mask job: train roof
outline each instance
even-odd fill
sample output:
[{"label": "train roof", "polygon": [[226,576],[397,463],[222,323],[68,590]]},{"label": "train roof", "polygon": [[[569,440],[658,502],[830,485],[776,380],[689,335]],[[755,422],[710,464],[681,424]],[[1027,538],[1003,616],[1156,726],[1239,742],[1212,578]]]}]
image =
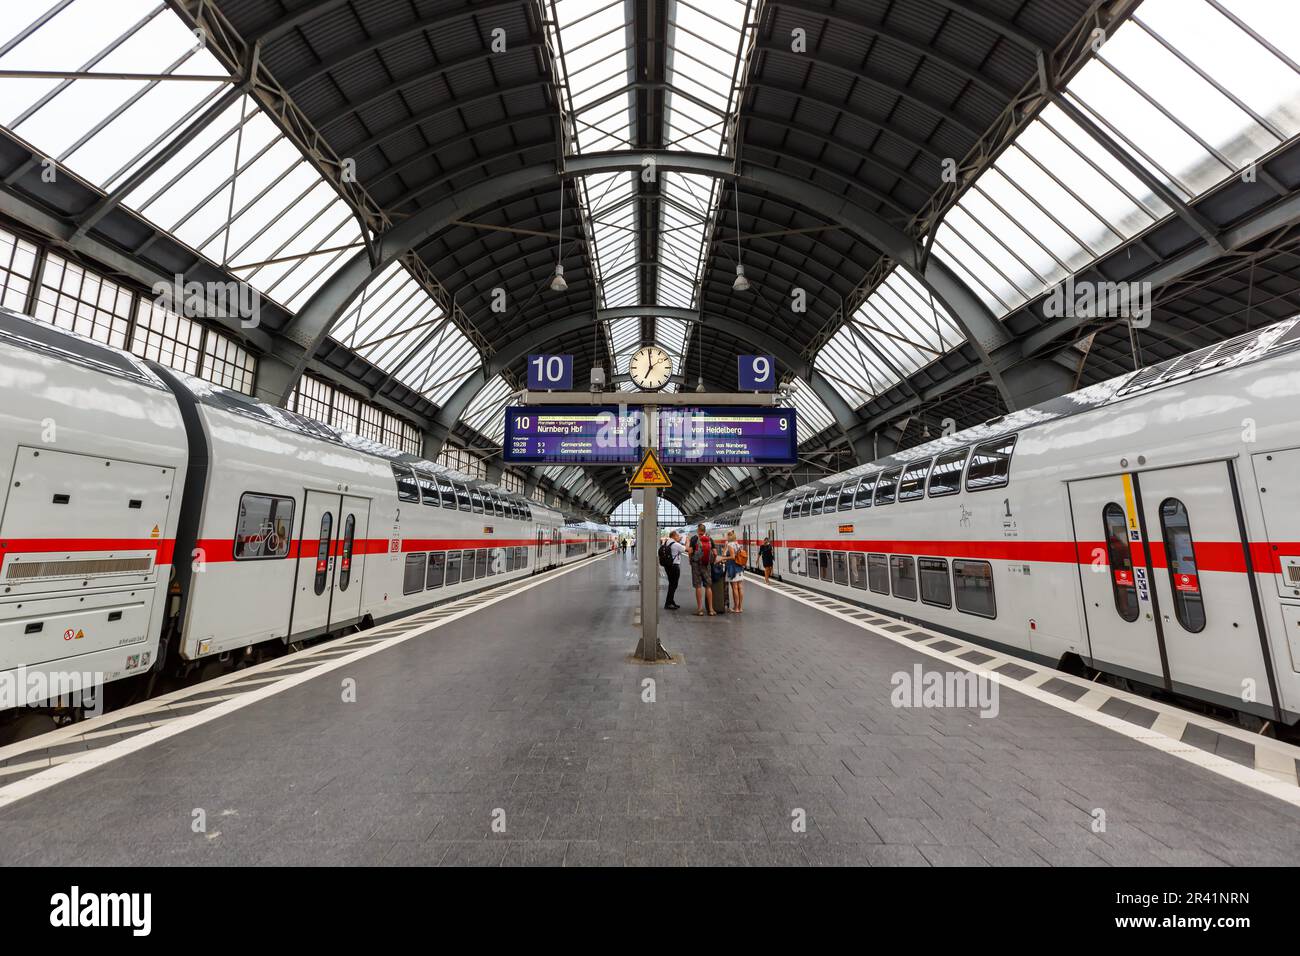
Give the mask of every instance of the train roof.
[{"label": "train roof", "polygon": [[0,306],[0,342],[28,351],[49,355],[65,361],[118,377],[130,379],[146,386],[166,390],[167,386],[148,366],[144,361],[131,353],[96,341]]},{"label": "train roof", "polygon": [[960,431],[803,485],[762,501],[783,501],[792,495],[810,492],[879,470],[900,466],[947,451],[1013,434],[1031,426],[1042,424],[1127,400],[1164,387],[1300,349],[1300,315],[1155,365],[1139,369],[1024,409],[1014,411]]}]

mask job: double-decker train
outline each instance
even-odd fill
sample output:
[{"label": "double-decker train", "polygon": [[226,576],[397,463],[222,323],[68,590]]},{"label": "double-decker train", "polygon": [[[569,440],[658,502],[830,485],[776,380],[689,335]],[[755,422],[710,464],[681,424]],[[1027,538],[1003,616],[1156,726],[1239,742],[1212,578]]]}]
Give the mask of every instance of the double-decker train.
[{"label": "double-decker train", "polygon": [[1230,710],[1247,726],[1295,727],[1300,718],[1300,374],[1300,316],[1002,417],[713,518],[755,546],[770,537],[782,579],[1049,664],[1101,675],[1120,686],[1157,691]]},{"label": "double-decker train", "polygon": [[614,530],[588,523],[566,525],[561,513],[434,464],[0,308],[0,609],[0,693],[0,712],[51,697],[77,683],[105,684],[168,671],[213,671],[258,647],[258,653],[381,621],[470,592],[613,549]]}]

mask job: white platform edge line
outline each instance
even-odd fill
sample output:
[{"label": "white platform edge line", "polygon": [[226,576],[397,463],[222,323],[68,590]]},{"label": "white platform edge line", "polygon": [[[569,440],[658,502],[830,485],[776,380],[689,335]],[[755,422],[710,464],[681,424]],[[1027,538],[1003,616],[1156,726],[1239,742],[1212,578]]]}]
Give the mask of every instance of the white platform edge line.
[{"label": "white platform edge line", "polygon": [[0,788],[0,809],[62,782],[235,711],[423,634],[513,596],[557,579],[582,568],[590,567],[606,555],[599,555],[592,561],[584,560],[551,574],[541,575],[522,586],[435,621],[425,623],[344,657],[324,662],[314,669],[288,675],[282,680],[244,693],[194,714],[177,717],[163,725],[141,733],[127,740],[85,752],[72,759]]},{"label": "white platform edge line", "polygon": [[[975,665],[960,659],[950,652],[936,652],[925,645],[804,599],[800,595],[783,592],[755,581],[759,586],[799,601],[807,606],[923,654],[978,674],[1005,687],[1060,710],[1082,718],[1222,776],[1300,808],[1300,786],[1283,781],[1253,768],[1249,768],[1168,736],[1155,729],[1160,719],[1149,729],[1077,704],[1067,699],[989,670],[986,665]],[[1037,670],[1055,671],[1040,664],[1026,662],[1024,666],[1032,666]],[[1157,702],[1142,704],[1166,717],[1165,712],[1149,705]],[[930,630],[918,624],[917,629]]]}]

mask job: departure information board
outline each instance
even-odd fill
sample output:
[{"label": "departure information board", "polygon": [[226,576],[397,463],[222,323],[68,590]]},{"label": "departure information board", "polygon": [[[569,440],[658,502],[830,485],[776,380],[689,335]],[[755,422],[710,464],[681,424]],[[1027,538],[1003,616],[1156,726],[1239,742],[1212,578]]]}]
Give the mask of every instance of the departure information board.
[{"label": "departure information board", "polygon": [[641,460],[641,413],[639,409],[615,406],[510,406],[505,409],[505,428],[503,440],[503,460],[508,463],[529,464],[636,464]]},{"label": "departure information board", "polygon": [[664,407],[659,410],[659,454],[664,465],[794,465],[797,460],[797,418],[794,408],[734,406],[713,406],[709,407]]}]

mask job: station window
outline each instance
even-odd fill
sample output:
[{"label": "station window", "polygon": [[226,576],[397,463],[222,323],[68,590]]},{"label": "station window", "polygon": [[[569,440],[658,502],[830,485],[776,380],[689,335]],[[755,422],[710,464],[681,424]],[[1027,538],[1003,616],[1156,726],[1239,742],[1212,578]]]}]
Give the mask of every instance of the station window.
[{"label": "station window", "polygon": [[914,560],[911,556],[890,555],[890,574],[892,590],[895,597],[914,601],[917,597],[917,586],[915,564]]},{"label": "station window", "polygon": [[878,473],[862,478],[855,493],[854,508],[866,508],[872,506],[872,498],[878,476]]},{"label": "station window", "polygon": [[327,584],[328,562],[332,537],[333,523],[332,512],[326,511],[322,515],[316,555],[314,587],[314,592],[318,595],[324,594]]},{"label": "station window", "polygon": [[437,482],[442,503],[442,507],[455,510],[457,508],[457,504],[455,488],[450,481],[444,478],[438,478]]},{"label": "station window", "polygon": [[444,582],[446,566],[446,552],[429,552],[426,581],[426,589],[433,589],[441,587]]},{"label": "station window", "polygon": [[984,443],[975,447],[972,453],[966,479],[966,491],[976,491],[1002,487],[1008,484],[1010,464],[1016,440],[1015,436]]},{"label": "station window", "polygon": [[832,569],[831,552],[826,550],[820,552],[819,568],[820,580],[828,582],[832,581]]},{"label": "station window", "polygon": [[898,479],[902,468],[896,468],[885,472],[880,477],[875,491],[874,504],[878,506],[892,504],[895,500],[895,492]]},{"label": "station window", "polygon": [[856,480],[845,482],[841,487],[838,502],[838,511],[845,511],[853,508],[854,501],[854,497],[858,482]]},{"label": "station window", "polygon": [[455,486],[459,509],[464,512],[471,512],[471,502],[470,493],[468,487],[461,483],[456,483]]},{"label": "station window", "polygon": [[404,502],[413,502],[418,503],[420,499],[418,486],[411,469],[405,465],[392,464],[392,471],[396,482],[399,501]]},{"label": "station window", "polygon": [[909,465],[903,474],[898,487],[897,497],[899,501],[914,500],[925,496],[926,477],[929,471],[931,463],[929,459]]},{"label": "station window", "polygon": [[953,560],[952,566],[954,589],[957,609],[962,612],[990,618],[996,618],[996,607],[991,563],[985,561]]},{"label": "station window", "polygon": [[1187,509],[1179,499],[1169,498],[1161,503],[1160,514],[1168,570],[1176,615],[1182,627],[1193,634],[1205,629],[1206,617]]},{"label": "station window", "polygon": [[928,486],[929,497],[936,497],[954,494],[960,492],[962,475],[969,449],[963,449],[938,456],[931,471]]},{"label": "station window", "polygon": [[403,594],[408,595],[420,592],[424,589],[426,572],[427,557],[426,553],[411,553],[406,555],[403,578]]},{"label": "station window", "polygon": [[849,582],[848,565],[848,553],[841,551],[833,552],[833,572],[834,582],[839,585],[848,586]]},{"label": "station window", "polygon": [[282,559],[288,555],[293,526],[295,501],[291,498],[247,493],[241,496],[233,546],[233,556],[235,560]]},{"label": "station window", "polygon": [[475,577],[481,579],[488,575],[488,549],[478,549],[476,553],[475,568]]},{"label": "station window", "polygon": [[437,507],[439,503],[439,494],[436,482],[432,476],[420,471],[415,471],[416,479],[420,489],[423,504],[428,506]]},{"label": "station window", "polygon": [[1137,621],[1139,613],[1139,603],[1124,511],[1118,503],[1107,503],[1103,510],[1103,519],[1110,576],[1117,613],[1127,622]]},{"label": "station window", "polygon": [[355,540],[355,526],[356,522],[355,515],[350,513],[346,517],[344,527],[344,533],[340,558],[339,587],[340,591],[346,591],[350,582],[350,576]]},{"label": "station window", "polygon": [[853,588],[865,590],[867,586],[866,557],[862,552],[852,552],[849,556],[850,583]]},{"label": "station window", "polygon": [[947,608],[951,607],[952,599],[948,573],[947,560],[934,558],[918,558],[918,571],[920,582],[920,596],[924,603]]},{"label": "station window", "polygon": [[461,569],[462,557],[460,551],[447,551],[445,584],[449,587],[459,584],[461,580]]},{"label": "station window", "polygon": [[889,595],[889,570],[887,557],[883,554],[868,554],[868,583],[871,591],[885,595]]}]

